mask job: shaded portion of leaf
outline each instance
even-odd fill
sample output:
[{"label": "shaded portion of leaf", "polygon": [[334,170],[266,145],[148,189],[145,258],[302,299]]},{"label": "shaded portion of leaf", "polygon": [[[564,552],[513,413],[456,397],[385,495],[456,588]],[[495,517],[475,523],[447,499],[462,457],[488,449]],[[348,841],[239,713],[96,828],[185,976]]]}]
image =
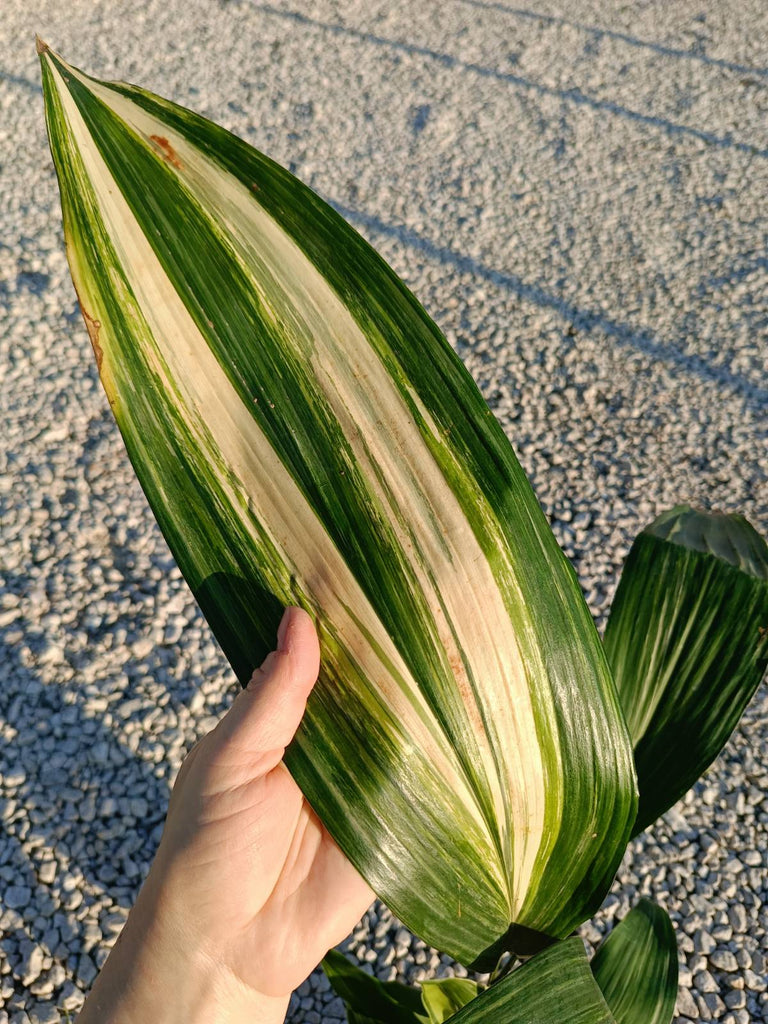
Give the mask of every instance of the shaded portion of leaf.
[{"label": "shaded portion of leaf", "polygon": [[442,1024],[478,995],[478,984],[470,979],[460,978],[445,978],[423,981],[421,987],[421,998],[429,1019],[430,1024]]},{"label": "shaded portion of leaf", "polygon": [[[273,624],[279,623],[284,607],[257,577],[249,579],[235,573],[218,572],[209,574],[194,591],[194,596],[207,620],[215,632],[216,638],[224,651],[231,652],[229,660],[233,670],[240,680],[247,684],[255,666],[261,664],[273,647],[276,628]],[[259,618],[267,624],[267,638],[253,629],[253,609],[259,609]],[[221,614],[222,607],[227,609],[226,617]]]},{"label": "shaded portion of leaf", "polygon": [[626,561],[607,624],[604,642],[634,746],[640,798],[635,834],[647,827],[686,792],[723,748],[761,680],[768,660],[768,545],[743,517],[706,513],[681,506],[661,516],[637,537]]},{"label": "shaded portion of leaf", "polygon": [[342,953],[331,949],[321,964],[336,994],[343,999],[347,1008],[349,1024],[370,1024],[421,1024],[419,1015],[423,1013],[422,997],[418,989],[393,982],[382,982],[368,974],[352,963]]},{"label": "shaded portion of leaf", "polygon": [[616,1024],[591,971],[581,939],[571,938],[553,945],[486,990],[450,1018],[452,1024],[576,1024]]},{"label": "shaded portion of leaf", "polygon": [[768,546],[747,520],[741,515],[702,511],[683,504],[661,515],[645,531],[664,540],[668,540],[688,549],[711,554],[738,569],[761,580],[768,581]]},{"label": "shaded portion of leaf", "polygon": [[620,922],[600,945],[591,963],[593,973],[618,1024],[670,1024],[673,1017],[678,985],[678,955],[672,924],[666,910],[643,898],[636,907]]}]

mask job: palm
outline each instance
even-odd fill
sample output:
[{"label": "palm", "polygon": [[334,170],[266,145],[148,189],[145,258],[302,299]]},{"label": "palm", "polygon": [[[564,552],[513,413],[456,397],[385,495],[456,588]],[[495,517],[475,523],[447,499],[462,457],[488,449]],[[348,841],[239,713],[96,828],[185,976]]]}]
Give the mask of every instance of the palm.
[{"label": "palm", "polygon": [[[331,838],[282,763],[282,753],[300,718],[306,693],[297,708],[284,679],[278,700],[266,692],[238,696],[236,707],[185,761],[173,792],[166,829],[157,860],[168,875],[187,880],[183,899],[202,943],[245,983],[266,995],[287,994],[304,980],[329,948],[345,938],[374,895]],[[317,640],[304,623],[297,641],[303,659],[311,665]],[[286,664],[273,654],[265,665],[263,690],[267,692],[275,675],[285,674]]]}]

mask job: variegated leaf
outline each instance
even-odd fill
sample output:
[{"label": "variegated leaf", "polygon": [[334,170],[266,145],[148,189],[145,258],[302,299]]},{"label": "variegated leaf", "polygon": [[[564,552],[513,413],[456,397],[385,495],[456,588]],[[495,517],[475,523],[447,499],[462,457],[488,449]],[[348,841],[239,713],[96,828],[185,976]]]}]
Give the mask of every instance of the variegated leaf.
[{"label": "variegated leaf", "polygon": [[489,987],[450,1018],[450,1024],[617,1024],[591,971],[581,939],[574,937],[553,945]]},{"label": "variegated leaf", "polygon": [[673,927],[667,911],[646,899],[642,899],[600,945],[591,962],[591,969],[617,1024],[672,1024],[678,988],[678,955]]},{"label": "variegated leaf", "polygon": [[700,511],[682,505],[661,515],[637,537],[627,559],[606,628],[605,647],[634,744],[640,794],[639,812],[634,831],[639,833],[676,802],[704,772],[724,746],[763,677],[768,659],[768,544],[742,516]]},{"label": "variegated leaf", "polygon": [[69,261],[107,395],[139,478],[171,549],[241,682],[269,649],[282,604],[299,603],[316,618],[322,644],[322,674],[286,763],[337,841],[378,893],[415,932],[463,962],[489,966],[506,946],[529,952],[546,935],[561,937],[599,905],[623,851],[636,803],[631,749],[603,651],[576,583],[503,432],[459,361],[415,299],[369,246],[326,204],[287,172],[213,123],[136,87],[92,80],[43,47],[41,55],[49,136],[60,183]]}]

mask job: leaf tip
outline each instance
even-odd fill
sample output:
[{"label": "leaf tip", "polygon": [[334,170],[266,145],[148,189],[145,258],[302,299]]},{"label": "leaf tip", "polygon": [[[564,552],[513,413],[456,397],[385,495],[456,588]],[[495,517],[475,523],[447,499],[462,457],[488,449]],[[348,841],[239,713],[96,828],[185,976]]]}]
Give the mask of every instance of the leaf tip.
[{"label": "leaf tip", "polygon": [[37,55],[41,57],[46,53],[49,52],[49,48],[48,44],[44,42],[37,33],[35,36],[35,42]]}]

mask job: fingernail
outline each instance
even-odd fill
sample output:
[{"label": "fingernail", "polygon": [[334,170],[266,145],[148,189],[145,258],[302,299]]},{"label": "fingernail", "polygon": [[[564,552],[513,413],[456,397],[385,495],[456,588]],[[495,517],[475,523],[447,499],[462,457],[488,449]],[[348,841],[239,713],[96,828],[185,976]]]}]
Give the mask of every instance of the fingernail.
[{"label": "fingernail", "polygon": [[291,624],[294,619],[296,609],[290,606],[285,609],[278,628],[277,635],[277,650],[286,653],[290,652],[291,648]]}]

